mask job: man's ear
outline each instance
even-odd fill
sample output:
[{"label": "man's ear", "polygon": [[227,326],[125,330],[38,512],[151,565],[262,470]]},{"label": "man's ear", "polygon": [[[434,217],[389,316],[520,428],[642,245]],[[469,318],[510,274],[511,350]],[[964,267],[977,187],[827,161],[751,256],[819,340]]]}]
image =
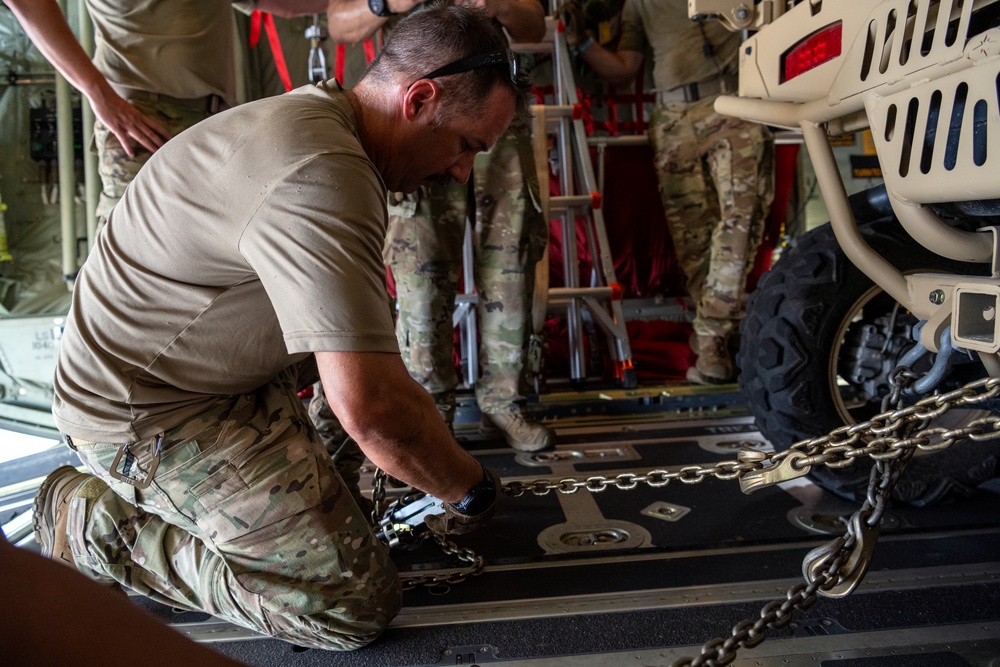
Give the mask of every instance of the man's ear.
[{"label": "man's ear", "polygon": [[435,81],[428,79],[420,79],[407,89],[404,96],[404,102],[403,114],[405,119],[409,121],[415,121],[423,119],[429,121],[436,117],[441,95],[440,87]]}]

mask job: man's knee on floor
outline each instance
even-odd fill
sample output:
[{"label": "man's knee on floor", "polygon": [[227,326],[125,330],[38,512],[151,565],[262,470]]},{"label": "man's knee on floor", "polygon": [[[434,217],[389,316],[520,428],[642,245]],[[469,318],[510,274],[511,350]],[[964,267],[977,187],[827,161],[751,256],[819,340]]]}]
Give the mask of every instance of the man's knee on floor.
[{"label": "man's knee on floor", "polygon": [[299,645],[328,650],[353,650],[364,647],[378,638],[402,607],[402,590],[397,577],[393,576],[389,584],[367,596],[361,594],[348,596],[338,600],[326,611],[306,616],[271,616],[271,624],[274,630],[274,636]]}]

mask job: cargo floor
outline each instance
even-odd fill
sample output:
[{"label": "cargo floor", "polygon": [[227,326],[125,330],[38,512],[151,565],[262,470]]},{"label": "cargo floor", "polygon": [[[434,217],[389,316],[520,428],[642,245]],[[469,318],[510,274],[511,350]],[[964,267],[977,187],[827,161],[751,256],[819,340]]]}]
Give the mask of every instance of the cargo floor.
[{"label": "cargo floor", "polygon": [[[844,533],[844,522],[858,507],[802,479],[744,496],[737,482],[709,478],[697,483],[623,489],[610,482],[604,491],[503,496],[490,527],[453,541],[485,557],[485,572],[460,583],[418,587],[405,593],[403,610],[378,642],[348,654],[303,649],[261,637],[204,615],[171,610],[144,599],[133,599],[193,638],[250,665],[368,665],[388,667],[443,665],[669,665],[679,657],[694,657],[708,638],[728,636],[736,622],[760,617],[762,607],[800,582],[804,554]],[[734,665],[826,665],[838,667],[1000,665],[1000,496],[983,492],[947,505],[923,508],[893,506],[886,515],[870,569],[858,590],[843,599],[823,598],[808,610],[792,612],[792,621],[754,649],[740,649]],[[682,397],[632,401],[636,409],[614,409],[628,403],[605,397],[570,408],[553,403],[539,409],[558,433],[558,447],[542,454],[521,454],[477,433],[474,414],[459,419],[458,436],[466,447],[507,482],[565,478],[611,480],[621,473],[710,465],[734,458],[741,443],[768,449],[735,395],[718,392],[712,401]],[[403,579],[462,568],[431,543],[394,553]]]}]

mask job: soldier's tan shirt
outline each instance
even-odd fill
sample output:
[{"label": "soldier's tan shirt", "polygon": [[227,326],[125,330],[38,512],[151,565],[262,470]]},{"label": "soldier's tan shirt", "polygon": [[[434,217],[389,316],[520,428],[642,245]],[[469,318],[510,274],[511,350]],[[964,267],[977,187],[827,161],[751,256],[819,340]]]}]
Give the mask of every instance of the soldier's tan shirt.
[{"label": "soldier's tan shirt", "polygon": [[124,442],[153,436],[209,408],[221,398],[253,391],[313,351],[365,351],[399,353],[387,297],[381,252],[386,230],[386,185],[358,141],[355,114],[334,81],[240,106],[212,117],[177,136],[156,152],[129,186],[79,275],[57,362],[53,411],[59,429],[68,435],[91,441]]},{"label": "soldier's tan shirt", "polygon": [[234,5],[242,11],[249,11],[257,0],[85,0],[95,26],[95,50],[93,61],[96,67],[119,93],[127,97],[130,90],[146,91],[183,99],[201,98],[211,94],[219,95],[232,107],[235,103],[235,86],[232,11]]},{"label": "soldier's tan shirt", "polygon": [[[741,39],[737,33],[732,33],[713,20],[696,23],[689,20],[686,0],[627,0],[622,15],[622,33],[617,49],[643,53],[647,45],[651,46],[654,63],[653,72],[654,90],[659,91],[672,90],[682,85],[706,81],[737,73],[737,54]],[[705,55],[704,45],[707,39],[715,55]]]}]

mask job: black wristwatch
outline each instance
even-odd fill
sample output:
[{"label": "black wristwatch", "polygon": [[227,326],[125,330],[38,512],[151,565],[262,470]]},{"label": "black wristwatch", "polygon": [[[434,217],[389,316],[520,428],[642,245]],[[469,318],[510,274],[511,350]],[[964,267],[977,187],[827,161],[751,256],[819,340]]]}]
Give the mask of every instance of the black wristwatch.
[{"label": "black wristwatch", "polygon": [[474,516],[480,514],[489,508],[496,501],[497,490],[492,478],[483,466],[483,480],[471,489],[462,500],[457,503],[448,503],[457,512],[466,516]]},{"label": "black wristwatch", "polygon": [[396,14],[390,10],[388,4],[388,0],[368,0],[368,6],[370,10],[374,15],[382,17],[388,17]]}]

